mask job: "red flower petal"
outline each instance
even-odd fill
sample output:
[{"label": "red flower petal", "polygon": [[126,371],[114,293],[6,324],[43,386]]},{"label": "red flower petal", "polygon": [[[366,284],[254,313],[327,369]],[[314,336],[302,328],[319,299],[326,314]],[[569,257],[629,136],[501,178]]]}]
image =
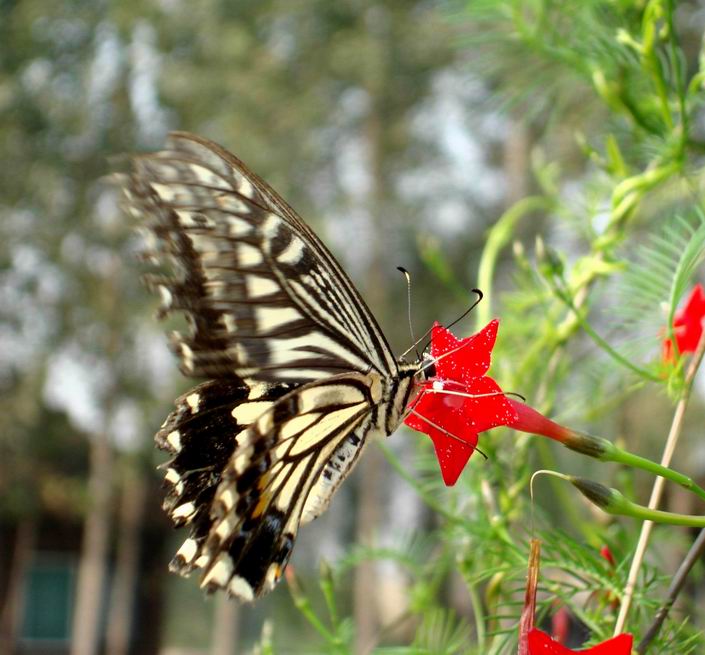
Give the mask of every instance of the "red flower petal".
[{"label": "red flower petal", "polygon": [[[457,480],[477,444],[477,433],[469,430],[468,422],[463,411],[464,397],[431,392],[434,383],[428,381],[419,400],[413,406],[413,413],[404,421],[408,426],[428,434],[432,439],[444,482],[448,486],[452,486]],[[443,383],[436,380],[435,385],[460,386],[450,382]]]},{"label": "red flower petal", "polygon": [[480,432],[502,425],[510,426],[518,420],[519,416],[511,401],[504,395],[500,387],[492,378],[486,377],[470,378],[466,386],[466,393],[476,396],[475,398],[464,398],[463,410],[472,430]]},{"label": "red flower petal", "polygon": [[[681,309],[677,311],[674,317],[673,328],[677,346],[680,354],[695,352],[703,333],[703,319],[705,319],[705,290],[701,284],[697,284],[692,290]],[[673,360],[673,345],[671,339],[667,338],[663,342],[663,360],[668,362]]]},{"label": "red flower petal", "polygon": [[[409,427],[424,432],[434,424],[441,427],[452,434],[462,437],[462,433],[467,430],[467,422],[463,413],[464,397],[433,392],[434,385],[438,387],[456,387],[453,382],[427,381],[423,389],[411,405],[413,411],[405,421]],[[457,388],[464,388],[457,384]]]},{"label": "red flower petal", "polygon": [[614,568],[616,565],[615,559],[610,549],[606,544],[600,550],[600,554],[604,559],[608,561],[610,565]]},{"label": "red flower petal", "polygon": [[631,655],[631,651],[633,642],[633,637],[629,634],[622,634],[586,650],[575,651],[567,648],[561,645],[545,633],[537,629],[534,629],[529,632],[528,637],[529,655],[570,655],[576,653],[580,653],[584,655]]},{"label": "red flower petal", "polygon": [[478,333],[468,338],[458,339],[446,328],[438,324],[434,325],[432,332],[431,352],[432,358],[440,358],[436,365],[436,377],[460,382],[470,378],[483,376],[489,368],[491,359],[491,352],[495,342],[498,328],[498,320],[493,320]]},{"label": "red flower petal", "polygon": [[451,437],[431,427],[428,433],[432,440],[441,471],[443,480],[446,486],[453,486],[467,463],[477,444],[477,433],[465,433],[463,438],[469,441],[462,441]]}]

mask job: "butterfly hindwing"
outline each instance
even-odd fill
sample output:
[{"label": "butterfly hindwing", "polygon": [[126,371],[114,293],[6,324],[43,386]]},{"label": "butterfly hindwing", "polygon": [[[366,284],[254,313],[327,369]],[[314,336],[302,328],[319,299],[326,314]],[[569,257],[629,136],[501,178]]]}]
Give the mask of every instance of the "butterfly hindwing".
[{"label": "butterfly hindwing", "polygon": [[225,379],[206,382],[196,387],[177,399],[176,408],[169,416],[155,437],[157,445],[171,454],[172,458],[164,464],[166,494],[163,507],[176,526],[188,525],[191,532],[171,564],[171,569],[187,576],[193,570],[200,555],[200,550],[212,524],[210,510],[225,467],[237,448],[239,436],[255,419],[291,390],[291,384],[261,384],[248,387],[242,381]]},{"label": "butterfly hindwing", "polygon": [[211,507],[212,526],[201,551],[204,560],[202,586],[210,591],[221,588],[244,600],[250,600],[274,587],[289,557],[300,523],[315,517],[337,487],[329,465],[333,458],[347,447],[354,449],[355,457],[347,458],[343,474],[349,472],[371,429],[371,409],[374,405],[369,376],[357,373],[348,373],[313,382],[293,390],[279,399],[247,429],[240,433],[237,447],[225,468]]}]

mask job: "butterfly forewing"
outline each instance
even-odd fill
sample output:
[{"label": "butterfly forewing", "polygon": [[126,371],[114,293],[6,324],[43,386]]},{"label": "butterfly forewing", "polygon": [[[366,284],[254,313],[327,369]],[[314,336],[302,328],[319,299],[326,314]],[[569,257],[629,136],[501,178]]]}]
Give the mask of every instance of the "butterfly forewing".
[{"label": "butterfly forewing", "polygon": [[134,214],[151,217],[148,226],[156,238],[157,251],[150,253],[167,266],[168,275],[151,277],[149,282],[161,295],[163,312],[185,310],[192,320],[192,335],[174,334],[172,341],[185,373],[197,377],[216,377],[233,374],[246,379],[270,381],[307,381],[350,370],[374,370],[391,375],[397,367],[377,324],[327,250],[287,205],[237,160],[211,144],[176,134],[162,153],[137,159],[128,190]]},{"label": "butterfly forewing", "polygon": [[210,379],[183,396],[156,436],[157,444],[173,455],[165,465],[167,493],[164,506],[176,525],[189,525],[190,533],[170,566],[183,575],[199,569],[205,590],[221,589],[248,601],[273,588],[289,558],[299,525],[319,515],[356,461],[363,446],[372,434],[390,434],[396,427],[411,392],[414,367],[397,364],[379,327],[336,261],[311,230],[273,190],[226,150],[197,136],[173,133],[164,152],[137,158],[124,183],[129,209],[139,222],[149,247],[144,255],[162,271],[149,276],[148,283],[161,296],[161,315],[181,310],[190,324],[188,334],[174,333],[171,340],[185,375]]}]

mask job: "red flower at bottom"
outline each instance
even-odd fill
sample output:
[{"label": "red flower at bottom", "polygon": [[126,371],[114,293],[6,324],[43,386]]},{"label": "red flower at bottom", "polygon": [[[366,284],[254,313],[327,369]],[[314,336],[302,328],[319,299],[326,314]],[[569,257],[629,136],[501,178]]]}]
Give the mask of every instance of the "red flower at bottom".
[{"label": "red flower at bottom", "polygon": [[632,634],[621,634],[607,641],[603,642],[585,650],[575,651],[567,648],[555,641],[547,634],[535,628],[528,633],[528,649],[529,655],[569,655],[573,654],[594,655],[631,655],[633,640]]}]

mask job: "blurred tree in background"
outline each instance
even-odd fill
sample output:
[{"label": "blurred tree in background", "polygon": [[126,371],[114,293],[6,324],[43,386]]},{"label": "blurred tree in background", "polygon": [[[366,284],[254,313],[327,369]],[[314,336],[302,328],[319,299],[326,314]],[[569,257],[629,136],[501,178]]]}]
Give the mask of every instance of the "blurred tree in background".
[{"label": "blurred tree in background", "polygon": [[[252,608],[204,599],[194,582],[167,577],[167,563],[177,543],[162,512],[152,435],[185,385],[176,371],[134,261],[137,239],[103,176],[122,166],[126,153],[157,149],[170,129],[189,130],[219,141],[270,182],[328,242],[366,298],[398,353],[408,346],[405,287],[395,268],[400,264],[412,271],[416,331],[436,320],[449,322],[467,306],[470,287],[481,286],[487,297],[476,313],[478,326],[496,314],[502,319],[493,377],[564,422],[627,442],[631,450],[658,459],[682,385],[683,368],[660,365],[660,340],[688,286],[703,275],[698,265],[703,143],[701,34],[705,18],[703,3],[507,0],[462,2],[285,0],[100,2],[0,2],[0,259],[0,649],[4,652],[142,653],[159,652],[280,652],[513,653],[532,517],[527,480],[536,467],[586,473],[643,500],[653,481],[617,468],[596,467],[504,429],[482,437],[489,462],[475,457],[455,489],[443,488],[426,439],[401,431],[384,450],[398,476],[372,447],[325,517],[302,532],[293,562],[308,594],[294,586],[294,603],[285,586]],[[558,481],[537,483],[535,528],[545,538],[545,616],[564,603],[596,639],[608,636],[617,614],[602,592],[622,595],[640,526],[592,514]],[[656,531],[627,628],[639,635],[648,625],[691,538],[687,532]],[[697,652],[703,646],[702,569],[652,652]],[[689,411],[675,463],[694,478],[705,478],[699,431],[703,411],[698,392]],[[702,514],[685,493],[669,490],[668,507]],[[607,541],[619,562],[613,571],[598,553]],[[337,561],[319,577],[314,568],[322,556]],[[695,252],[689,269],[682,253]],[[535,235],[546,245],[534,252]]]}]

